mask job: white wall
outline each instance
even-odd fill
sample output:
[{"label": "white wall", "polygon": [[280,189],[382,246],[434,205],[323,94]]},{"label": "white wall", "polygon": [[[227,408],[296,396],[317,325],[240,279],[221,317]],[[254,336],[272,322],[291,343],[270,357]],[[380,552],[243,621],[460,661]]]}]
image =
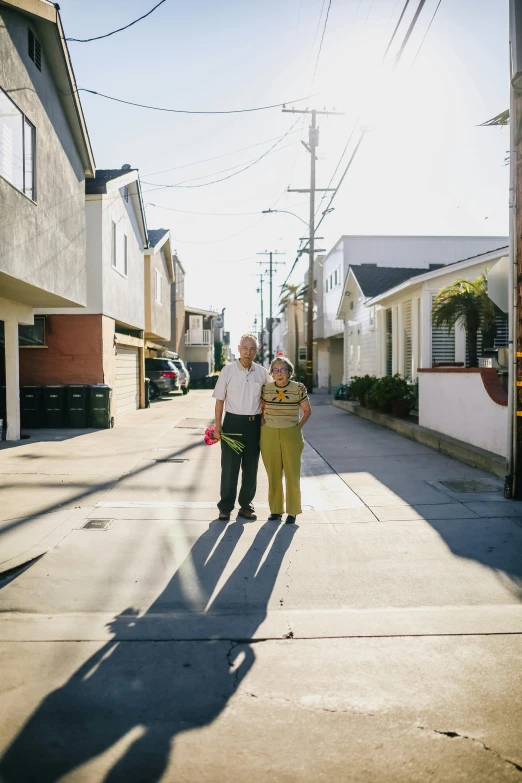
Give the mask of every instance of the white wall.
[{"label": "white wall", "polygon": [[420,372],[419,377],[419,421],[420,425],[502,456],[507,456],[507,442],[508,408],[493,401],[485,388],[479,371],[449,371],[443,372]]},{"label": "white wall", "polygon": [[[348,383],[351,378],[356,375],[373,374],[380,375],[379,368],[377,364],[377,333],[375,308],[368,308],[357,284],[351,275],[347,288],[349,296],[345,305],[349,314],[344,323],[344,371],[343,382]],[[349,308],[353,301],[353,309]]]},{"label": "white wall", "polygon": [[382,266],[424,268],[428,269],[430,264],[449,264],[508,245],[508,237],[430,236],[344,236],[343,241],[346,267],[350,264],[376,263]]},{"label": "white wall", "polygon": [[[343,248],[343,240],[340,240],[325,258],[323,264],[322,289],[318,291],[318,298],[320,295],[322,300],[323,320],[323,330],[322,337],[328,338],[334,335],[342,334],[344,329],[343,321],[337,318],[337,313],[343,285],[348,270],[345,264]],[[326,281],[339,269],[339,279],[337,284],[333,289],[326,292]]]}]

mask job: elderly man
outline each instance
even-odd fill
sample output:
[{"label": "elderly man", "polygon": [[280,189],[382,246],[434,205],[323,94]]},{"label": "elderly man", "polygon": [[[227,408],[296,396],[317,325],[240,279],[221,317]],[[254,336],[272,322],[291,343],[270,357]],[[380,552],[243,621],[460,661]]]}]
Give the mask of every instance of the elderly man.
[{"label": "elderly man", "polygon": [[[256,355],[258,347],[256,338],[250,334],[244,334],[238,347],[239,360],[224,367],[221,372],[213,394],[216,399],[215,410],[216,429],[214,437],[219,438],[222,432],[239,435],[238,439],[244,444],[244,450],[239,454],[222,441],[221,446],[221,498],[218,504],[220,520],[229,521],[236,500],[239,472],[242,467],[242,478],[239,496],[239,516],[252,520],[257,519],[252,502],[257,488],[257,476],[260,448],[261,406],[260,397],[264,385],[272,380],[266,369],[253,361]],[[226,414],[223,421],[223,410]]]}]

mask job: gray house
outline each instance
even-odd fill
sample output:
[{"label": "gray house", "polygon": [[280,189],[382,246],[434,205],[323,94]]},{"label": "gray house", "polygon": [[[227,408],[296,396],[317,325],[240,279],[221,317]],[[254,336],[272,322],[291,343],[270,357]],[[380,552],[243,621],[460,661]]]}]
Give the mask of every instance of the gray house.
[{"label": "gray house", "polygon": [[45,345],[45,317],[34,318],[34,308],[83,306],[86,301],[85,179],[94,177],[94,161],[59,13],[54,4],[43,0],[0,0],[0,182],[0,372],[0,387],[6,386],[0,400],[0,418],[7,418],[7,439],[16,441],[20,435],[19,392],[19,352],[31,345]]}]

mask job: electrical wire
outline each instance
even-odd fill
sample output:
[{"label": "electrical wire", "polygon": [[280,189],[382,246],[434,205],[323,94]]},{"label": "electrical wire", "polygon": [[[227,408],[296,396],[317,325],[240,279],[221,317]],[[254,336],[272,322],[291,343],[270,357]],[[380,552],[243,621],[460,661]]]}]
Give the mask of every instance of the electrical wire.
[{"label": "electrical wire", "polygon": [[[179,188],[199,188],[225,181],[251,168],[258,163],[274,150],[278,145],[291,131],[301,120],[299,117],[290,127],[283,136],[282,136],[266,151],[260,156],[241,169],[225,177],[207,182],[194,185],[179,183],[171,185],[159,185],[143,192],[151,192],[162,189]],[[297,142],[293,142],[278,149],[279,151],[295,144]],[[143,184],[156,185],[156,183],[145,183]],[[198,177],[197,180],[203,177]],[[236,166],[231,168],[238,168]],[[189,180],[184,182],[191,182]]]},{"label": "electrical wire", "polygon": [[167,0],[160,0],[152,9],[142,16],[125,26],[113,31],[103,35],[86,39],[67,38],[64,40],[75,42],[91,42],[97,40],[103,39],[125,30],[136,24],[140,21],[144,19],[154,12],[159,6],[163,4]]},{"label": "electrical wire", "polygon": [[[169,211],[201,216],[244,216],[259,215],[260,211],[252,212],[234,213],[212,212],[197,212],[172,208],[162,205],[158,205],[151,202],[147,202],[146,206],[151,206]],[[300,202],[299,204],[289,205],[289,209],[293,209],[308,203],[309,202]]]},{"label": "electrical wire", "polygon": [[439,0],[429,24],[418,50],[412,63],[412,67],[414,66],[417,59],[426,39],[442,1],[443,0]]},{"label": "electrical wire", "polygon": [[316,61],[312,80],[312,84],[314,83],[318,67],[323,45],[326,30],[328,22],[329,15],[331,7],[332,0],[329,0],[329,2],[326,15],[322,33],[320,44]]},{"label": "electrical wire", "polygon": [[[237,154],[240,152],[264,145],[281,137],[276,136],[255,144],[213,157],[196,161],[167,169],[143,174],[142,176],[152,176],[193,166],[202,163],[209,162]],[[288,134],[295,133],[301,133],[303,129],[298,129]]]},{"label": "electrical wire", "polygon": [[309,99],[317,96],[311,95],[301,98],[270,105],[242,109],[226,110],[196,110],[176,109],[147,105],[118,98],[85,88],[78,88],[78,92],[83,91],[115,102],[146,109],[170,113],[194,115],[221,115],[247,113],[267,110],[271,109],[284,107],[288,104],[291,104]]},{"label": "electrical wire", "polygon": [[[367,132],[367,128],[363,128],[357,143],[338,184],[333,192],[327,207],[323,212],[320,219],[315,227],[314,236],[315,237],[319,228],[329,211],[332,203],[340,188],[349,170]],[[406,45],[410,37],[425,2],[425,0],[420,0],[419,5],[401,46],[395,60],[395,66],[397,66],[401,59]],[[286,278],[282,286],[284,286],[290,277],[302,254],[307,248],[309,244],[309,240],[307,240],[304,246],[298,250],[298,253]],[[399,22],[396,27],[389,43],[382,61],[383,62],[390,48],[404,14],[410,0],[406,0]],[[346,151],[348,144],[347,144],[341,156],[340,162]],[[337,165],[337,170],[340,164]]]},{"label": "electrical wire", "polygon": [[390,49],[392,45],[401,23],[408,7],[410,0],[406,0],[406,1],[400,16],[389,42],[382,59],[381,64],[384,62]]}]

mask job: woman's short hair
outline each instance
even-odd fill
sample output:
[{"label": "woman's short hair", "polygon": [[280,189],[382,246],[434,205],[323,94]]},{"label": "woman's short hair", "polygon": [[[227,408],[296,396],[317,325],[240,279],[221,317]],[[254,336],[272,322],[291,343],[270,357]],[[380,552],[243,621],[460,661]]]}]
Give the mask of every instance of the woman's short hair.
[{"label": "woman's short hair", "polygon": [[286,365],[288,372],[288,376],[290,380],[294,372],[294,366],[292,362],[288,358],[284,357],[275,357],[272,361],[270,365],[269,371],[272,376],[273,372],[273,368],[276,363],[282,363]]}]

